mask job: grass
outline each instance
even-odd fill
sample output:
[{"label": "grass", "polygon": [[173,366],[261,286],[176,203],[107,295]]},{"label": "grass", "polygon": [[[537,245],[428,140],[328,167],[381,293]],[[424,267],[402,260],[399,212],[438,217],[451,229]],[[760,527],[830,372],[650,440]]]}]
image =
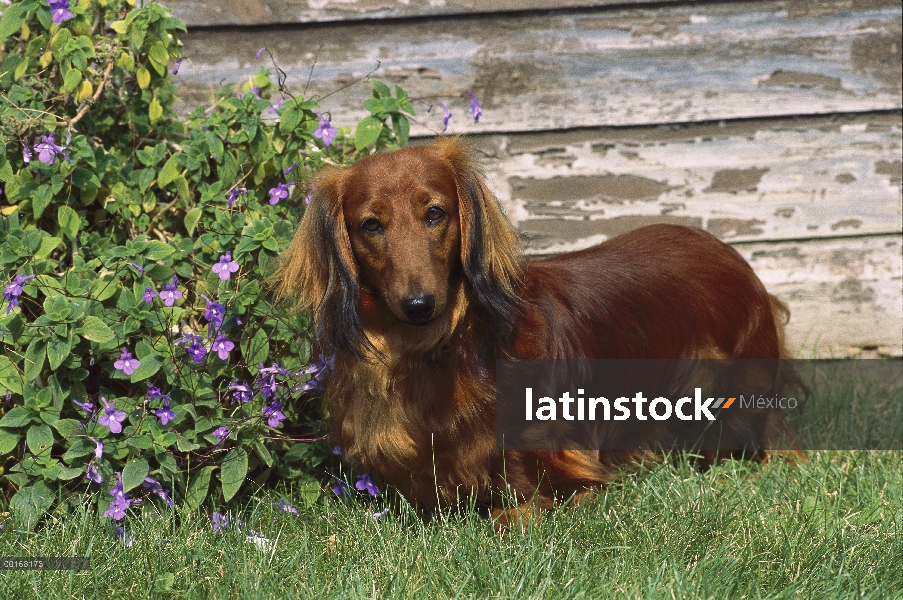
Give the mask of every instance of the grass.
[{"label": "grass", "polygon": [[[795,466],[779,460],[765,466],[731,461],[702,473],[683,460],[631,470],[596,498],[579,506],[560,508],[524,533],[495,534],[489,520],[469,511],[422,520],[406,507],[375,520],[367,515],[382,505],[338,501],[325,495],[313,504],[298,503],[299,515],[280,513],[272,505],[280,497],[271,491],[257,493],[232,520],[245,522],[221,532],[211,532],[210,515],[181,510],[159,514],[149,506],[126,519],[133,541],[131,547],[114,538],[114,523],[81,506],[59,509],[33,532],[17,530],[9,519],[0,533],[0,554],[8,556],[92,556],[90,571],[0,571],[0,598],[457,598],[903,598],[903,453],[883,451],[809,452],[809,461]],[[248,539],[250,531],[260,532],[267,538]]]}]

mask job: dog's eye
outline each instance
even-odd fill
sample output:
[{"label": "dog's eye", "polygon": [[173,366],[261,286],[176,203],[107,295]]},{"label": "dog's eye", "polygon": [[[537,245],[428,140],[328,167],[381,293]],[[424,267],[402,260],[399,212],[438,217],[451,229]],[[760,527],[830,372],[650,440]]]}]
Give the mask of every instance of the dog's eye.
[{"label": "dog's eye", "polygon": [[426,213],[426,219],[429,224],[433,224],[439,222],[446,214],[444,210],[438,207],[434,206],[428,209]]},{"label": "dog's eye", "polygon": [[383,226],[380,221],[375,218],[368,218],[361,224],[361,229],[367,232],[374,233],[378,233],[383,230]]}]

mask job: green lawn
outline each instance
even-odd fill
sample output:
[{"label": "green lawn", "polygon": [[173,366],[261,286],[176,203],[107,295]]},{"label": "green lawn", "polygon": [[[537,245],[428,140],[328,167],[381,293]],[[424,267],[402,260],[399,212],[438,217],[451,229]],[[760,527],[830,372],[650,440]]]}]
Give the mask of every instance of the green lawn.
[{"label": "green lawn", "polygon": [[[157,514],[149,507],[126,518],[132,546],[114,539],[114,523],[80,507],[59,510],[33,532],[19,530],[7,519],[0,534],[0,554],[22,556],[92,556],[90,572],[0,571],[0,598],[298,598],[302,597],[423,598],[473,597],[478,598],[903,598],[903,454],[896,452],[812,452],[808,462],[795,466],[778,461],[765,466],[732,461],[703,473],[685,463],[657,465],[631,470],[599,497],[577,507],[562,507],[524,534],[511,533],[499,538],[490,521],[471,511],[424,521],[405,509],[375,519],[368,516],[382,505],[336,501],[330,492],[309,505],[295,497],[299,515],[277,512],[272,503],[283,497],[267,491],[254,496],[225,532],[213,532],[209,515],[184,511]],[[255,531],[267,536],[255,542],[247,536]]]}]

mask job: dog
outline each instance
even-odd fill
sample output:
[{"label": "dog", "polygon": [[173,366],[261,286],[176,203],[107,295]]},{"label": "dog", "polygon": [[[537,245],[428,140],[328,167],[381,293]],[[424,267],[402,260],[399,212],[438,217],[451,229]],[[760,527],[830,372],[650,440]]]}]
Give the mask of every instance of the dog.
[{"label": "dog", "polygon": [[[788,358],[782,338],[787,309],[767,291],[743,258],[733,249],[702,230],[672,225],[652,225],[619,236],[591,248],[546,259],[528,259],[520,254],[518,238],[488,186],[464,140],[441,137],[432,144],[372,155],[345,169],[331,168],[315,177],[313,198],[276,272],[277,293],[312,312],[316,347],[337,356],[323,396],[333,439],[353,466],[397,491],[415,506],[428,510],[459,504],[463,497],[476,497],[504,525],[526,510],[546,510],[557,501],[604,486],[613,478],[613,465],[633,457],[589,450],[500,451],[495,444],[495,363],[502,358]],[[755,443],[767,448],[768,429],[784,430],[783,422],[772,419],[754,426]],[[522,507],[508,508],[497,491],[512,492]],[[719,458],[711,454],[702,459],[709,465]]]}]

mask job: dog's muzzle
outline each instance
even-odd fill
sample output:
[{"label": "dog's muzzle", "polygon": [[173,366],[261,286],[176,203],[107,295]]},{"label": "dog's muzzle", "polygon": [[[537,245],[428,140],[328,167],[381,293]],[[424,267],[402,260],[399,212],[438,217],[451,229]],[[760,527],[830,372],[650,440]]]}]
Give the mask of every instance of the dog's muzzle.
[{"label": "dog's muzzle", "polygon": [[435,310],[435,297],[431,294],[420,294],[418,295],[412,295],[402,299],[401,304],[402,309],[405,315],[412,324],[424,324],[432,318]]}]

